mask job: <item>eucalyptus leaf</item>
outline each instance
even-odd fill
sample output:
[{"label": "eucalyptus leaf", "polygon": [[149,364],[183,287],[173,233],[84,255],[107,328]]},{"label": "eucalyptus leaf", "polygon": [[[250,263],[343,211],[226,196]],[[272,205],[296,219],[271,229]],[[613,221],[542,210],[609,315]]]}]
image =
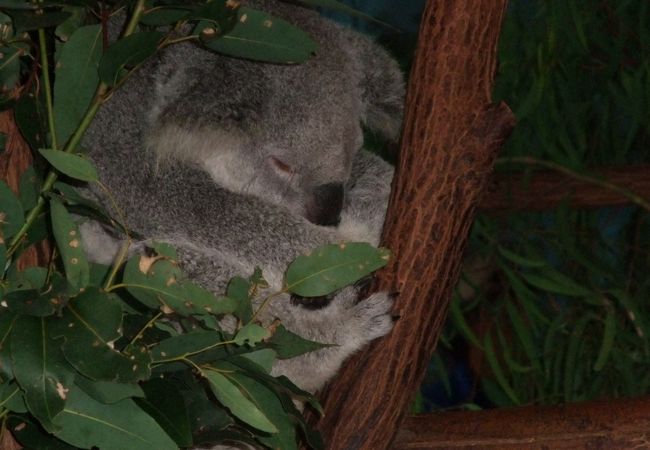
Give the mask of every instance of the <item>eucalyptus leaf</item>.
[{"label": "eucalyptus leaf", "polygon": [[17,316],[13,313],[4,309],[0,309],[0,375],[3,381],[12,379],[14,375],[12,366],[10,341],[11,332]]},{"label": "eucalyptus leaf", "polygon": [[203,45],[210,49],[227,55],[259,61],[279,63],[302,63],[311,57],[318,47],[308,34],[296,27],[281,19],[272,16],[266,13],[245,7],[240,7],[237,14],[237,23],[229,33],[215,38],[213,33],[207,33],[205,28],[197,27],[196,31],[202,39]]},{"label": "eucalyptus leaf", "polygon": [[89,287],[66,306],[54,337],[64,337],[62,348],[65,357],[80,373],[93,380],[99,380],[128,383],[147,379],[150,375],[150,356],[145,348],[136,348],[128,352],[120,352],[114,349],[114,342],[121,336],[120,332],[122,324],[122,307],[115,299],[97,288]]},{"label": "eucalyptus leaf", "polygon": [[132,258],[126,264],[124,271],[123,283],[131,294],[138,300],[146,306],[153,309],[161,308],[165,313],[175,312],[182,315],[222,314],[232,311],[232,302],[219,300],[209,291],[193,283],[184,281],[181,273],[176,263],[165,256],[152,256],[140,255]]},{"label": "eucalyptus leaf", "polygon": [[10,415],[7,421],[8,427],[12,434],[25,449],[44,450],[77,450],[77,447],[70,446],[52,435],[47,433],[35,422],[30,418],[23,415]]},{"label": "eucalyptus leaf", "polygon": [[84,181],[98,181],[98,175],[96,170],[90,161],[81,156],[57,150],[45,149],[39,149],[39,153],[53,166],[62,173],[73,178]]},{"label": "eucalyptus leaf", "polygon": [[157,8],[152,8],[144,12],[140,18],[140,23],[149,26],[164,26],[173,24],[187,17],[188,13],[188,9],[170,7],[170,8],[159,7]]},{"label": "eucalyptus leaf", "polygon": [[40,13],[35,11],[15,10],[8,10],[7,13],[12,17],[16,35],[26,31],[36,30],[40,28],[48,28],[56,26],[67,20],[71,15],[70,13],[63,11],[45,11]]},{"label": "eucalyptus leaf", "polygon": [[269,436],[259,436],[257,439],[263,444],[268,447],[286,450],[297,450],[297,442],[295,425],[292,420],[285,411],[282,403],[278,397],[278,393],[266,386],[240,373],[236,372],[228,375],[242,390],[246,392],[251,400],[264,415],[269,418],[272,424],[277,428],[278,432]]},{"label": "eucalyptus leaf", "polygon": [[55,301],[57,301],[56,296],[52,296],[35,289],[20,289],[5,294],[4,299],[9,310],[13,312],[38,317],[46,317],[54,314],[56,310],[56,306]]},{"label": "eucalyptus leaf", "polygon": [[273,364],[276,360],[277,354],[274,350],[268,348],[242,354],[241,357],[245,358],[258,365],[267,374],[271,372]]},{"label": "eucalyptus leaf", "polygon": [[280,324],[276,329],[273,335],[269,340],[268,343],[277,353],[278,358],[283,359],[291,358],[313,351],[334,345],[332,344],[324,343],[320,343],[304,339],[298,335],[288,330]]},{"label": "eucalyptus leaf", "polygon": [[235,336],[234,341],[235,345],[243,345],[247,344],[253,346],[265,339],[267,339],[271,334],[268,330],[254,323],[251,323],[246,325],[239,330]]},{"label": "eucalyptus leaf", "polygon": [[52,198],[50,201],[50,211],[52,223],[52,229],[64,266],[66,278],[72,287],[76,290],[80,290],[89,284],[90,272],[88,263],[81,239],[81,235],[77,226],[63,204],[57,199]]},{"label": "eucalyptus leaf", "polygon": [[20,201],[25,211],[31,210],[36,204],[40,194],[41,182],[32,165],[30,165],[21,175],[19,183],[19,193]]},{"label": "eucalyptus leaf", "polygon": [[156,421],[176,443],[180,447],[190,447],[193,443],[191,432],[188,412],[183,397],[179,392],[175,384],[160,378],[155,378],[143,384],[143,389],[145,394],[145,398],[137,399],[136,403]]},{"label": "eucalyptus leaf", "polygon": [[78,375],[75,380],[75,384],[85,391],[84,392],[96,400],[102,403],[109,404],[115,403],[128,398],[143,398],[145,395],[141,387],[136,383],[123,383],[108,381],[94,380]]},{"label": "eucalyptus leaf", "polygon": [[[56,133],[59,144],[65,143],[80,124],[93,99],[99,83],[98,67],[102,52],[102,32],[101,25],[87,25],[79,28],[71,34],[67,42],[63,45],[56,65],[54,89],[54,114],[56,118]],[[73,177],[87,181],[95,181],[97,176],[93,169],[87,169],[88,173],[95,177],[85,178]],[[69,174],[58,167],[56,168],[69,175]],[[82,163],[89,166],[88,161]],[[47,156],[48,161],[52,162]]]},{"label": "eucalyptus leaf", "polygon": [[388,250],[380,248],[378,249],[366,243],[342,243],[322,246],[316,249],[308,255],[299,256],[290,265],[286,272],[285,283],[287,291],[305,297],[313,297],[327,295],[362,278],[387,264],[389,257]]},{"label": "eucalyptus leaf", "polygon": [[6,409],[15,413],[26,413],[28,410],[24,400],[23,393],[19,386],[18,386],[14,380],[3,382],[0,388],[0,408]]},{"label": "eucalyptus leaf", "polygon": [[232,299],[231,304],[233,300],[237,308],[232,312],[238,319],[245,323],[250,321],[253,316],[251,301],[251,295],[252,285],[250,281],[240,277],[233,277],[228,284],[226,294],[228,299]]},{"label": "eucalyptus leaf", "polygon": [[26,53],[21,48],[8,46],[0,46],[0,92],[6,92],[10,91],[15,87],[19,80],[20,76],[20,57]]},{"label": "eucalyptus leaf", "polygon": [[24,211],[20,202],[16,196],[4,181],[0,180],[0,242],[6,241],[19,231],[24,222]]},{"label": "eucalyptus leaf", "polygon": [[164,36],[164,33],[157,31],[143,31],[128,36],[117,41],[108,48],[102,57],[99,66],[99,76],[102,81],[110,86],[114,86],[119,80],[122,69],[135,67],[143,62],[149,57],[155,53],[161,40]]},{"label": "eucalyptus leaf", "polygon": [[153,362],[157,364],[163,362],[177,360],[198,354],[223,345],[224,341],[223,334],[218,331],[197,331],[169,338],[162,341],[152,349]]},{"label": "eucalyptus leaf", "polygon": [[166,450],[178,450],[174,442],[151,417],[140,408],[129,398],[113,404],[104,404],[95,400],[79,389],[72,391],[65,408],[56,419],[61,425],[61,430],[54,434],[64,441],[77,447],[89,449],[97,446],[103,450],[147,449]]},{"label": "eucalyptus leaf", "polygon": [[54,432],[59,429],[56,417],[64,408],[69,392],[72,388],[74,377],[72,369],[65,360],[57,344],[53,339],[50,324],[46,319],[27,316],[20,316],[16,320],[11,333],[13,369],[16,379],[25,393],[25,401],[30,411],[47,431]]},{"label": "eucalyptus leaf", "polygon": [[236,417],[255,428],[268,433],[277,433],[278,429],[269,419],[240,389],[233,381],[224,374],[214,370],[205,370],[204,375],[209,382],[209,386],[219,402],[229,409]]}]

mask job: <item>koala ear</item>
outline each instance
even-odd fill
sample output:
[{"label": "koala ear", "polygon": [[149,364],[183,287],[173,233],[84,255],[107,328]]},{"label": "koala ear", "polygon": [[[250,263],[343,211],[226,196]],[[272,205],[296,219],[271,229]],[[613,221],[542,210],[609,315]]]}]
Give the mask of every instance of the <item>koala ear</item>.
[{"label": "koala ear", "polygon": [[361,73],[360,84],[362,91],[362,122],[372,130],[380,133],[391,140],[397,140],[401,129],[405,93],[404,76],[397,62],[381,47],[363,35],[355,34],[354,44],[357,51],[356,56],[359,60]]}]

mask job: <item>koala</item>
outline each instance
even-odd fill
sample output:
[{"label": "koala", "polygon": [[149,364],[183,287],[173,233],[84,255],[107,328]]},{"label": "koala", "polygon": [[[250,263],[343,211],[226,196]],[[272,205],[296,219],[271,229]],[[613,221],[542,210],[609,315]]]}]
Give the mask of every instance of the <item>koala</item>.
[{"label": "koala", "polygon": [[[258,265],[273,290],[281,290],[285,268],[297,256],[324,244],[345,241],[365,241],[378,245],[394,169],[379,158],[363,150],[362,124],[394,140],[399,133],[404,89],[403,78],[397,63],[368,38],[328,21],[314,11],[271,0],[243,1],[248,6],[274,14],[308,32],[320,45],[314,56],[302,65],[267,64],[218,55],[187,41],[167,48],[142,67],[103,105],[83,143],[124,216],[129,229],[149,240],[168,242],[177,248],[182,266],[188,277],[214,292],[222,292],[231,277],[250,273]],[[344,359],[373,339],[386,334],[392,327],[390,295],[379,292],[360,302],[356,288],[349,286],[315,308],[306,301],[285,296],[273,300],[260,318],[265,325],[277,318],[290,330],[310,340],[337,345],[291,359],[276,362],[272,374],[285,375],[305,391],[316,392],[336,373]],[[97,225],[85,224],[81,235],[92,259],[107,262],[114,256],[120,242]],[[110,206],[105,194],[98,189],[94,195]]]}]

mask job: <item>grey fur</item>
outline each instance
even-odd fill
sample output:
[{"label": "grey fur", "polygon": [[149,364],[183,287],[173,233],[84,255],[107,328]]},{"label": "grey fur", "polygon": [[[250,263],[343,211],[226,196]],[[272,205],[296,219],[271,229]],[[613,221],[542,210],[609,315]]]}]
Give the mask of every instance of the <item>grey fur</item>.
[{"label": "grey fur", "polygon": [[[297,256],[322,244],[347,240],[378,242],[389,193],[392,167],[360,148],[362,143],[361,123],[396,138],[400,123],[404,83],[396,63],[367,38],[333,24],[312,11],[271,1],[248,1],[249,6],[268,11],[299,26],[317,40],[320,46],[315,57],[303,65],[272,65],[239,60],[211,53],[189,43],[172,46],[138,72],[102,107],[84,142],[101,175],[127,218],[129,228],[150,239],[171,243],[179,249],[186,274],[206,287],[220,293],[231,276],[248,274],[258,265],[273,288],[280,289],[287,264]],[[277,317],[288,328],[308,339],[339,345],[275,364],[274,374],[285,374],[304,389],[314,392],[335,374],[344,358],[391,329],[390,298],[381,292],[359,303],[353,287],[341,291],[326,308],[314,311],[292,304],[288,298],[275,298],[262,318],[267,323]],[[305,220],[333,208],[315,194],[322,186],[346,185],[346,193],[339,227],[323,227]],[[117,244],[92,225],[83,226],[83,239],[91,244],[90,255],[100,259],[114,252]],[[286,174],[272,157],[291,167],[294,174]]]}]

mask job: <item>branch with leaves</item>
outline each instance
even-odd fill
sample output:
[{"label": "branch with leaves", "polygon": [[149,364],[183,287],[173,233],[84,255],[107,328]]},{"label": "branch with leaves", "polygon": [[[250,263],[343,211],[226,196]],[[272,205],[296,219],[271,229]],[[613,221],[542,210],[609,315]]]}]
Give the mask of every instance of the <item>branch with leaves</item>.
[{"label": "branch with leaves", "polygon": [[[0,2],[0,44],[4,57],[0,77],[7,89],[2,92],[2,105],[14,107],[16,122],[38,161],[22,175],[19,195],[0,181],[0,415],[3,427],[27,448],[143,448],[170,449],[235,441],[271,448],[296,449],[299,435],[311,448],[322,448],[321,437],[308,426],[294,403],[301,402],[321,409],[313,397],[286,378],[270,375],[275,360],[295,357],[328,345],[305,340],[278,323],[262,324],[257,320],[261,310],[284,294],[323,296],[348,285],[386,264],[387,253],[365,244],[328,245],[298,259],[288,267],[282,290],[270,292],[259,268],[248,278],[235,277],[220,297],[183,277],[174,249],[163,243],[154,244],[150,254],[131,256],[128,238],[111,267],[87,261],[76,218],[88,216],[129,235],[123,216],[116,218],[74,188],[81,183],[101,183],[91,162],[80,153],[79,144],[98,110],[147,59],[165,47],[190,40],[213,51],[248,59],[297,64],[309,58],[317,46],[305,32],[279,19],[272,18],[266,13],[241,6],[233,0],[174,2],[165,1],[97,2],[28,2],[19,0]],[[18,259],[32,244],[45,239],[57,244],[48,266],[19,270]],[[108,30],[114,20],[124,20],[123,32],[113,39]],[[307,1],[307,4],[349,9],[333,1]],[[235,322],[222,320],[233,315]]]}]

